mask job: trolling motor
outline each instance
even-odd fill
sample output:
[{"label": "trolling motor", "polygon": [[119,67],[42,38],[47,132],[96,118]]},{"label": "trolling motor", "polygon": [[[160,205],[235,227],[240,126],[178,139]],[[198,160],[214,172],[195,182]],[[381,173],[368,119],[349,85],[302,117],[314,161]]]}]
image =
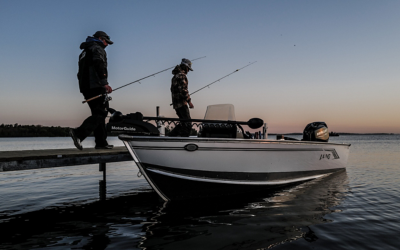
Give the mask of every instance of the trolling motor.
[{"label": "trolling motor", "polygon": [[119,134],[125,134],[141,136],[159,136],[160,134],[158,129],[153,124],[143,121],[143,114],[139,112],[124,115],[119,111],[109,108],[108,111],[112,114],[106,126],[106,131]]}]

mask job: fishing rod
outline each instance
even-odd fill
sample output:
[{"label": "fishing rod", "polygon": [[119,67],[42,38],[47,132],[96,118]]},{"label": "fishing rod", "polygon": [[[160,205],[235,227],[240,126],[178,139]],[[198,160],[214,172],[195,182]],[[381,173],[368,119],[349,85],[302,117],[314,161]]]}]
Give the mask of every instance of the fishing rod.
[{"label": "fishing rod", "polygon": [[[229,74],[224,76],[209,84],[189,94],[190,96],[190,97],[197,92],[198,92],[203,89],[210,86],[211,85],[235,73],[242,69],[243,69],[257,62],[258,61],[253,61],[255,62],[252,62],[241,68],[237,69]],[[172,105],[171,103],[170,105]]]},{"label": "fishing rod", "polygon": [[203,89],[210,86],[211,85],[231,75],[232,74],[233,74],[239,71],[240,70],[245,68],[257,62],[258,61],[253,61],[255,62],[250,63],[243,67],[234,71],[231,73],[207,85],[206,85],[203,87],[191,93],[190,92],[190,96],[197,92],[198,92]]},{"label": "fishing rod", "polygon": [[[143,80],[152,76],[154,76],[158,74],[171,69],[175,67],[175,66],[168,68],[163,70],[147,76],[140,79],[136,80],[132,82],[119,87],[113,90],[113,92],[117,90],[127,86],[134,83],[139,82],[142,80]],[[107,93],[105,94],[103,94],[96,96],[93,97],[84,101],[82,101],[82,103],[86,103],[90,101],[98,98],[102,96],[107,95]],[[190,60],[193,61],[198,60],[206,57],[207,56],[202,56],[204,57],[200,57],[195,59]],[[106,98],[109,100],[111,100],[111,97]]]}]

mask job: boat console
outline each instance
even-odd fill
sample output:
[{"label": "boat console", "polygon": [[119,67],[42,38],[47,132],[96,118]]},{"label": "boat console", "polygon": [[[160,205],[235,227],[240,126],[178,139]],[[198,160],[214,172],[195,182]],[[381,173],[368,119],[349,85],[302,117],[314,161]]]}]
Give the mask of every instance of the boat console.
[{"label": "boat console", "polygon": [[[199,127],[199,132],[198,137],[217,138],[250,138],[250,136],[246,134],[241,126],[237,124],[215,123],[202,123]],[[208,106],[205,115],[204,120],[223,120],[236,121],[234,107],[232,104],[219,104],[217,105],[212,105]]]}]

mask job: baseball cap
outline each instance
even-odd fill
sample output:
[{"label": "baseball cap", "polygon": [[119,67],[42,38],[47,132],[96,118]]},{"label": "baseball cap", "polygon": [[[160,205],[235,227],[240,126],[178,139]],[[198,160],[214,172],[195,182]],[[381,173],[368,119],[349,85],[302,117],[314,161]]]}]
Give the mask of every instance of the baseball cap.
[{"label": "baseball cap", "polygon": [[107,43],[111,45],[112,44],[114,43],[111,41],[109,36],[103,31],[98,31],[92,36],[97,37],[102,37]]},{"label": "baseball cap", "polygon": [[181,64],[186,65],[189,69],[189,70],[193,71],[193,69],[191,67],[192,64],[190,60],[188,59],[183,58]]}]

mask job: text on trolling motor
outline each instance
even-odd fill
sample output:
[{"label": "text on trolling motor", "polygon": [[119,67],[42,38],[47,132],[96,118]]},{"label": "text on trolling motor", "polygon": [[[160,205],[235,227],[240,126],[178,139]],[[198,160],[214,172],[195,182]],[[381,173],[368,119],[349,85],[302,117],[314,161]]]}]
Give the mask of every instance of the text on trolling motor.
[{"label": "text on trolling motor", "polygon": [[136,128],[130,127],[120,127],[112,126],[112,130],[116,130],[129,131],[136,131]]}]

